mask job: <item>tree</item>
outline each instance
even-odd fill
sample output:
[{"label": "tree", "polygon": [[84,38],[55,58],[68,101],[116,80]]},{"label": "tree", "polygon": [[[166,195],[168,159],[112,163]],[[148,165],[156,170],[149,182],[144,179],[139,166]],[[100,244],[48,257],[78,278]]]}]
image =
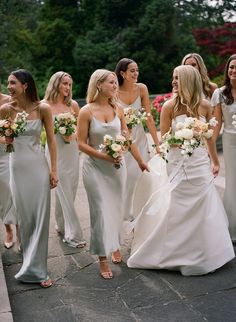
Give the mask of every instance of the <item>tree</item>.
[{"label": "tree", "polygon": [[193,32],[197,42],[198,46],[207,54],[216,57],[217,65],[212,68],[209,72],[209,75],[213,77],[217,76],[223,72],[225,64],[226,59],[231,55],[236,53],[236,23],[226,23],[222,25],[214,28],[209,28],[195,29]]}]

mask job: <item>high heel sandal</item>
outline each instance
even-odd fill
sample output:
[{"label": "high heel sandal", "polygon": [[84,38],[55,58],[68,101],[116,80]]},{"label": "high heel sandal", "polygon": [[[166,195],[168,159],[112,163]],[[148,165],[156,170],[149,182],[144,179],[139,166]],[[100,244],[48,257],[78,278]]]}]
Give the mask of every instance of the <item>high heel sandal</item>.
[{"label": "high heel sandal", "polygon": [[[108,265],[108,260],[106,259],[102,260],[99,260],[100,266],[100,275],[105,279],[111,279],[113,278],[113,274],[111,270]],[[101,264],[105,263],[104,264],[106,263],[108,268],[106,271],[102,272],[101,269]]]},{"label": "high heel sandal", "polygon": [[8,229],[6,233],[7,234],[6,239],[4,242],[4,246],[7,250],[8,249],[12,248],[14,244],[13,239],[13,231],[11,230],[9,231]]}]

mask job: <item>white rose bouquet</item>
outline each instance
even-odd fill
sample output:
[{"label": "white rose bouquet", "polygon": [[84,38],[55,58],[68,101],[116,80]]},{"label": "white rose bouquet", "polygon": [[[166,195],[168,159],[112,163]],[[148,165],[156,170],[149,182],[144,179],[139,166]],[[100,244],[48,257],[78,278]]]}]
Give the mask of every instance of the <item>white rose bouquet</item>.
[{"label": "white rose bouquet", "polygon": [[131,129],[138,124],[139,124],[146,121],[147,119],[147,117],[146,112],[143,112],[133,108],[129,107],[124,109],[124,113],[126,124],[129,130],[130,129]]},{"label": "white rose bouquet", "polygon": [[[7,138],[11,138],[12,140],[16,137],[17,137],[22,133],[25,131],[27,122],[26,121],[27,117],[29,114],[24,111],[20,113],[17,113],[13,121],[11,118],[0,120],[0,136]],[[10,143],[6,144],[6,149],[5,151],[9,153],[14,152],[14,148],[13,143]]]},{"label": "white rose bouquet", "polygon": [[233,114],[232,116],[233,122],[232,120],[232,124],[236,129],[236,114]]},{"label": "white rose bouquet", "polygon": [[[117,135],[114,139],[113,137],[109,135],[105,135],[103,139],[103,145],[102,143],[99,147],[99,151],[103,151],[107,153],[107,155],[108,155],[115,159],[121,156],[123,156],[121,155],[129,150],[132,143],[131,139],[126,137],[122,135]],[[118,163],[120,164],[114,164],[115,168],[119,169],[122,164],[123,163]]]},{"label": "white rose bouquet", "polygon": [[168,162],[167,157],[171,146],[175,145],[179,147],[183,156],[188,156],[190,157],[193,153],[194,149],[200,146],[200,145],[204,145],[204,139],[209,139],[213,136],[213,131],[212,127],[216,126],[218,122],[216,121],[215,117],[210,119],[209,123],[202,122],[202,121],[196,118],[191,117],[187,117],[183,122],[178,122],[176,125],[176,131],[173,136],[171,132],[171,128],[162,138],[163,142],[160,146],[160,149],[162,158]]},{"label": "white rose bouquet", "polygon": [[[77,120],[75,116],[72,113],[68,112],[66,113],[61,113],[55,116],[54,123],[54,132],[55,134],[58,133],[62,135],[63,137],[70,136],[74,133],[76,132],[77,124]],[[68,144],[71,142],[67,141],[63,141]]]}]

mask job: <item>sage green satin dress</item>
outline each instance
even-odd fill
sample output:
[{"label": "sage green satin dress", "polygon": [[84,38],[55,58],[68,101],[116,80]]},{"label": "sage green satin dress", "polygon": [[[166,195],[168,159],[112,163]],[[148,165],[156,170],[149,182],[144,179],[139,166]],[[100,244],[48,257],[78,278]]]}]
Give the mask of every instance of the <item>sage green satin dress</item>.
[{"label": "sage green satin dress", "polygon": [[[120,249],[123,239],[123,209],[124,191],[126,180],[126,171],[125,160],[122,161],[122,166],[118,169],[115,168],[112,163],[96,158],[86,156],[83,165],[83,179],[88,198],[90,213],[91,230],[90,247],[90,252],[99,256],[107,256],[112,252]],[[96,149],[99,149],[99,145],[103,143],[103,138],[107,133],[113,137],[121,133],[121,126],[119,117],[116,115],[112,121],[107,123],[102,122],[93,117],[92,118],[89,129],[89,145]]]},{"label": "sage green satin dress", "polygon": [[14,277],[22,282],[35,283],[42,282],[48,278],[47,271],[48,242],[49,232],[50,210],[50,192],[49,169],[47,161],[43,149],[40,144],[40,136],[42,128],[42,121],[38,119],[27,121],[26,131],[14,140],[14,144],[15,152],[12,153],[10,163],[12,174],[11,182],[13,198],[17,213],[20,231],[21,244],[23,253],[23,263],[21,269]]}]

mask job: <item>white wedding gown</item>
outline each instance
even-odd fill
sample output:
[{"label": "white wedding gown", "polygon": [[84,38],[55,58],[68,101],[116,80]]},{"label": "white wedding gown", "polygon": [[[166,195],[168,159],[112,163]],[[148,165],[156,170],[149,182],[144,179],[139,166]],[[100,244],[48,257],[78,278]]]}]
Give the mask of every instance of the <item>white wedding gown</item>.
[{"label": "white wedding gown", "polygon": [[[210,162],[206,148],[200,147],[195,149],[191,157],[183,158],[178,148],[171,148],[169,155],[169,161],[167,168],[169,179],[165,171],[165,162],[157,155],[149,162],[151,170],[150,174],[144,173],[137,186],[135,200],[138,205],[135,210],[140,213],[134,223],[134,237],[131,248],[131,254],[126,265],[135,268],[158,269],[178,270],[184,275],[199,275],[206,274],[222,266],[235,257],[234,252],[228,229],[228,220],[222,203],[214,184],[210,166]],[[181,121],[187,116],[181,114],[172,122],[172,128],[175,128],[176,120]],[[147,196],[142,197],[142,191],[145,191],[149,188],[149,201]]]}]

